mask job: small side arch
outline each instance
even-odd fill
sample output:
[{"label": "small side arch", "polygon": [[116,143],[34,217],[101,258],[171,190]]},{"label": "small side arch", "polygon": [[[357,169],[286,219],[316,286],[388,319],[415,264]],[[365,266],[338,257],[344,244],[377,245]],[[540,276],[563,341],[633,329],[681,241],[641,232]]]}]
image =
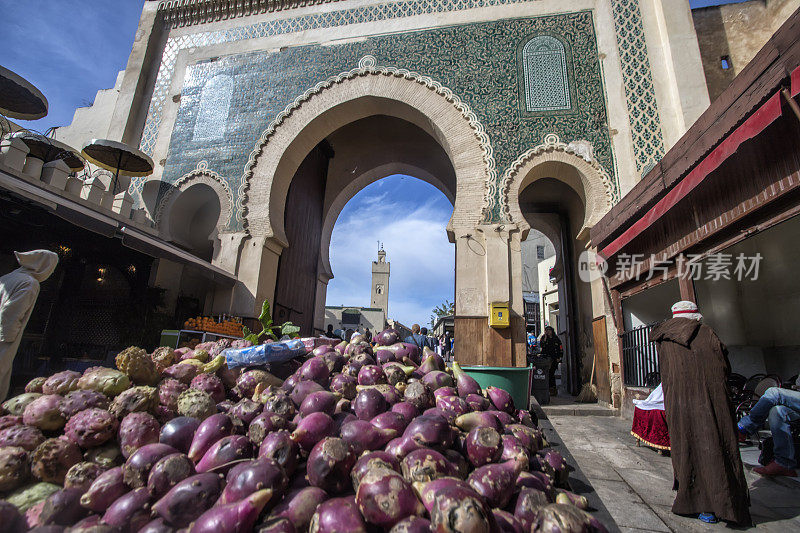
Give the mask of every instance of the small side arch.
[{"label": "small side arch", "polygon": [[156,226],[166,240],[172,240],[175,234],[170,215],[183,193],[197,185],[204,185],[212,190],[216,195],[219,201],[219,215],[214,224],[216,234],[228,231],[234,207],[233,194],[225,179],[215,172],[208,169],[206,161],[201,161],[194,170],[184,175],[170,187],[159,201],[154,220]]},{"label": "small side arch", "polygon": [[578,232],[578,236],[586,236],[589,229],[594,226],[613,205],[615,200],[615,188],[609,175],[592,156],[591,146],[584,141],[567,144],[561,142],[557,135],[551,134],[545,137],[545,142],[527,151],[518,157],[506,171],[501,182],[502,208],[507,217],[519,225],[524,239],[530,228],[521,211],[519,203],[520,192],[537,179],[548,177],[557,179],[567,184],[579,195],[585,206],[585,214],[582,226]]}]

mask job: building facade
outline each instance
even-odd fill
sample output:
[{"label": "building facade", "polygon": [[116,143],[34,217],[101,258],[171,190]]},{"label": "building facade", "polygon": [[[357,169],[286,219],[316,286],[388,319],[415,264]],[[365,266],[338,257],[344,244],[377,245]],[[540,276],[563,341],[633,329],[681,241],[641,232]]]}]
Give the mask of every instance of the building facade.
[{"label": "building facade", "polygon": [[[559,319],[565,326],[566,367],[571,391],[588,377],[596,341],[605,343],[616,334],[610,322],[604,332],[594,321],[612,310],[599,281],[586,282],[574,275],[593,226],[652,169],[709,105],[709,96],[689,1],[593,0],[343,0],[331,2],[184,0],[146,2],[128,64],[113,92],[99,94],[94,107],[77,111],[74,123],[56,134],[75,145],[98,133],[141,147],[157,164],[152,177],[134,180],[128,191],[163,237],[236,277],[235,287],[209,289],[204,301],[205,311],[255,316],[264,298],[272,301],[277,320],[292,320],[309,333],[325,329],[325,291],[333,274],[328,252],[333,225],[346,202],[365,186],[392,173],[409,174],[435,185],[454,203],[447,234],[455,249],[455,332],[465,364],[525,365],[522,243],[534,228],[554,244],[556,277],[565,281],[559,297]],[[612,385],[602,396],[608,403],[619,390],[619,352],[610,342],[608,364],[599,370]],[[488,327],[489,304],[508,301],[512,317],[510,329]],[[169,293],[181,294],[185,281],[163,260],[155,276]]]}]

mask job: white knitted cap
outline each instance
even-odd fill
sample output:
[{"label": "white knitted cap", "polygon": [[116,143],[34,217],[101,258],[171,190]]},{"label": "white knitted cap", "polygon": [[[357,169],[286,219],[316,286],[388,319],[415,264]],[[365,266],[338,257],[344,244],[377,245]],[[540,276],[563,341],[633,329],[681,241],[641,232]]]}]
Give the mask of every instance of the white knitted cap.
[{"label": "white knitted cap", "polygon": [[698,309],[697,305],[690,301],[679,301],[671,307],[673,318],[685,318],[697,320],[701,320],[703,318]]}]

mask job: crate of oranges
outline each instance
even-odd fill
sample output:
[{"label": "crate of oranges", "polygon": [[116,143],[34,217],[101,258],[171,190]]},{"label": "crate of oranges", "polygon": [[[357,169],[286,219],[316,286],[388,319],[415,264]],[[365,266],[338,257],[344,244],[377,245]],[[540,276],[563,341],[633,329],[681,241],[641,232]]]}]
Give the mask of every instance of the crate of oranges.
[{"label": "crate of oranges", "polygon": [[212,317],[196,317],[185,320],[184,329],[197,331],[201,331],[224,335],[239,337],[243,336],[243,326],[240,320],[236,318],[227,318],[223,320],[217,320]]}]

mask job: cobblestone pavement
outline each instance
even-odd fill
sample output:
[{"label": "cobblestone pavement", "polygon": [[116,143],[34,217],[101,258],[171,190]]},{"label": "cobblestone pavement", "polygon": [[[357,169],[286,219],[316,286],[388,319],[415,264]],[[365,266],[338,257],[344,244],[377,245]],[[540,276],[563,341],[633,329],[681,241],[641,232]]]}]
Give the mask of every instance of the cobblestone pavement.
[{"label": "cobblestone pavement", "polygon": [[[673,500],[671,459],[649,448],[637,447],[635,439],[629,434],[631,421],[619,417],[609,416],[580,416],[550,412],[548,417],[562,442],[567,448],[615,521],[623,532],[655,531],[660,532],[690,532],[721,531],[729,528],[723,523],[713,525],[703,524],[699,520],[674,515],[670,510]],[[758,451],[755,447],[741,448],[752,500],[751,511],[756,527],[750,530],[779,532],[800,531],[800,481],[796,478],[765,479],[750,471],[757,463]]]}]

